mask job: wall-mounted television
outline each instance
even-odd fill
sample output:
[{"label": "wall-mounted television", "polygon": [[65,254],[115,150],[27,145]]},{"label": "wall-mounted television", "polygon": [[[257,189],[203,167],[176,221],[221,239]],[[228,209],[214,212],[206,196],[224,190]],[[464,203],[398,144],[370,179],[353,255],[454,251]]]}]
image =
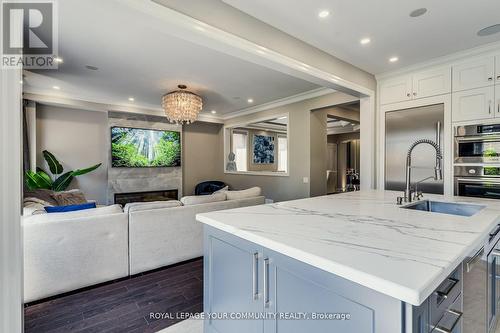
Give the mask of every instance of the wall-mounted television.
[{"label": "wall-mounted television", "polygon": [[177,167],[181,165],[181,145],[180,132],[174,131],[146,129],[139,128],[119,127],[111,127],[111,147],[112,167]]}]

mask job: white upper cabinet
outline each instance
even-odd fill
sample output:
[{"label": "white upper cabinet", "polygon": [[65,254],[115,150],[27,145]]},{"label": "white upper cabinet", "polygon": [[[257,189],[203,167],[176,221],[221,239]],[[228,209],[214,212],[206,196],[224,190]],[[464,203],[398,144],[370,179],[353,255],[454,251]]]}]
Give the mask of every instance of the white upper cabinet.
[{"label": "white upper cabinet", "polygon": [[[453,66],[453,92],[489,86],[493,85],[495,81],[495,57],[491,56],[476,59],[458,64]],[[499,62],[497,58],[497,72]]]},{"label": "white upper cabinet", "polygon": [[382,81],[380,87],[380,104],[387,104],[405,101],[410,100],[412,96],[412,81],[411,76],[404,76]]},{"label": "white upper cabinet", "polygon": [[496,71],[496,78],[497,84],[500,84],[500,55],[497,55],[496,58],[496,67],[495,65]]},{"label": "white upper cabinet", "polygon": [[380,101],[381,105],[400,102],[421,98],[439,95],[449,93],[451,92],[451,66],[446,66],[418,72],[410,75],[406,75],[382,81],[380,84]]},{"label": "white upper cabinet", "polygon": [[414,98],[421,98],[439,95],[449,93],[451,92],[451,66],[433,69],[426,71],[418,72],[413,75],[412,96]]},{"label": "white upper cabinet", "polygon": [[495,117],[495,87],[491,86],[492,87],[486,87],[452,93],[452,121],[464,121],[484,119]]}]

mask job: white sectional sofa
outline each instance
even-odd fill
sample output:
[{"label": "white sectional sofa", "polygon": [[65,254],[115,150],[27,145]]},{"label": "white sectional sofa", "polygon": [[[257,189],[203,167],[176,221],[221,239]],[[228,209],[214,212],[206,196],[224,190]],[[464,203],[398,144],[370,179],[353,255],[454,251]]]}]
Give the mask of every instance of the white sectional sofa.
[{"label": "white sectional sofa", "polygon": [[89,211],[35,215],[23,218],[24,264],[24,301],[29,302],[92,285],[128,276],[128,217],[118,204]]},{"label": "white sectional sofa", "polygon": [[179,201],[151,203],[139,203],[125,206],[125,213],[120,206],[116,205],[81,211],[24,216],[22,221],[24,241],[24,302],[30,302],[104,282],[128,276],[202,256],[202,224],[196,221],[195,216],[199,213],[263,204],[265,200],[257,189],[250,198],[247,193],[243,197],[235,191],[227,196],[223,194],[221,200],[220,193],[216,202],[207,202],[210,196],[186,197]]}]

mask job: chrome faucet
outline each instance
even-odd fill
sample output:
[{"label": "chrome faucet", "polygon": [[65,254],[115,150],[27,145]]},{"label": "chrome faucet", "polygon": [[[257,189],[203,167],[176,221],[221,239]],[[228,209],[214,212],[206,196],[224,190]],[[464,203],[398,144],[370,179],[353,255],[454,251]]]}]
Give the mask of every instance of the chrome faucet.
[{"label": "chrome faucet", "polygon": [[[436,163],[434,169],[434,177],[428,177],[437,180],[442,180],[442,168],[441,166],[442,156],[439,145],[435,142],[431,140],[426,139],[422,139],[413,143],[410,147],[407,154],[406,161],[406,184],[403,198],[405,202],[412,202],[413,198],[412,199],[411,176],[411,171],[412,167],[411,164],[411,160],[413,149],[417,146],[421,144],[428,144],[432,146],[436,151]],[[418,193],[415,199],[418,200],[422,195]],[[427,178],[421,181],[427,180]]]}]

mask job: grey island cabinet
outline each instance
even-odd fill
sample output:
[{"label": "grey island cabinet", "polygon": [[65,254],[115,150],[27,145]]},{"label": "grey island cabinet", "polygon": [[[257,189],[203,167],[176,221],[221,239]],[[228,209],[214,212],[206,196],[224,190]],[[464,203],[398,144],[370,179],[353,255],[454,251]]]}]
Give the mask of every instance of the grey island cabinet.
[{"label": "grey island cabinet", "polygon": [[[483,205],[481,211],[472,217],[454,216],[404,209],[395,205],[396,192],[384,191],[363,191],[356,193],[329,196],[201,214],[196,217],[204,226],[204,333],[381,333],[473,333],[463,331],[463,276],[468,256],[488,241],[489,234],[499,223],[500,207],[495,201],[467,200],[468,204]],[[432,196],[433,200],[459,201],[464,199]]]}]

